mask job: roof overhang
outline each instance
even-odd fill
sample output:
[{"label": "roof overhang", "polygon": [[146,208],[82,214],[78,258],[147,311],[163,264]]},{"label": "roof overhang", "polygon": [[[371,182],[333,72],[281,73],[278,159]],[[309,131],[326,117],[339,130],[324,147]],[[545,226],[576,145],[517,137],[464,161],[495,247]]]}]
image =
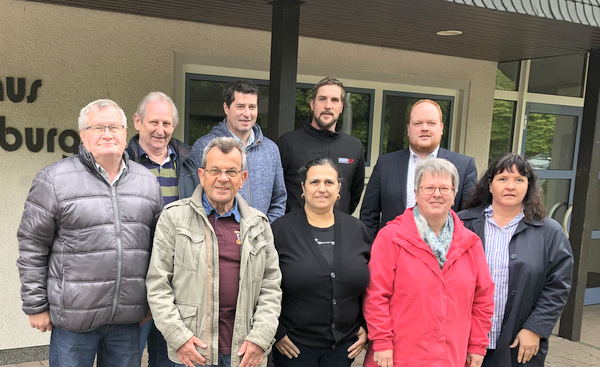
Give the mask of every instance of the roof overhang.
[{"label": "roof overhang", "polygon": [[[357,0],[332,1],[317,0],[306,0],[301,3],[299,36],[446,55],[494,61],[505,61],[583,53],[589,50],[600,48],[600,7],[595,0]],[[148,0],[26,0],[32,1],[154,17],[245,28],[266,31],[271,31],[272,0],[184,0],[170,1]],[[463,33],[458,36],[438,36],[436,31],[457,30]]]}]

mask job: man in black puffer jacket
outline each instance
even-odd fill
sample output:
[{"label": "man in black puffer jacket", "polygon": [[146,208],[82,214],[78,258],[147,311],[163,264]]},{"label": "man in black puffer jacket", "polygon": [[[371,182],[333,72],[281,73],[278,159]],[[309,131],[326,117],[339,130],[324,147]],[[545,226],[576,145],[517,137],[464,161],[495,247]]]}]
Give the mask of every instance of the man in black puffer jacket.
[{"label": "man in black puffer jacket", "polygon": [[96,100],[82,109],[79,118],[79,131],[82,142],[78,155],[61,160],[39,171],[32,183],[18,231],[19,257],[17,264],[20,273],[23,310],[29,317],[31,326],[42,331],[52,331],[50,346],[50,366],[67,365],[92,366],[97,355],[98,365],[115,366],[140,366],[138,323],[148,314],[144,282],[149,262],[153,228],[162,207],[162,198],[157,180],[146,168],[129,160],[124,152],[127,132],[126,118],[121,108],[112,100]]}]

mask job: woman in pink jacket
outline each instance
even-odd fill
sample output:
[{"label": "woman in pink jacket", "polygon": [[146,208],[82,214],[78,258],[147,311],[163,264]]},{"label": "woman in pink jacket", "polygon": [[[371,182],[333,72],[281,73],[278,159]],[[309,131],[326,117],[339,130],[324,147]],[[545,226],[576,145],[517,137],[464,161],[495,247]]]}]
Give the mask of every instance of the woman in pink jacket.
[{"label": "woman in pink jacket", "polygon": [[415,173],[415,186],[416,206],[407,210],[384,227],[377,236],[373,245],[369,264],[370,282],[366,292],[363,310],[369,332],[370,345],[363,366],[397,367],[408,366],[480,367],[486,350],[493,312],[493,297],[494,287],[479,237],[465,228],[454,212],[450,210],[458,187],[458,173],[453,164],[443,159],[431,158],[418,164]]}]

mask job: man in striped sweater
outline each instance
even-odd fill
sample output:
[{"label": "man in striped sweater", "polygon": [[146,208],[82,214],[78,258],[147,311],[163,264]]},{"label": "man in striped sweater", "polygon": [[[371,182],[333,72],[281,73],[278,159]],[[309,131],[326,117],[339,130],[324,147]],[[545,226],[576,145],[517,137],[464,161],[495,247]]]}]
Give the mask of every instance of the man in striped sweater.
[{"label": "man in striped sweater", "polygon": [[[165,205],[180,199],[191,196],[199,182],[198,172],[194,173],[196,165],[190,157],[191,147],[171,136],[178,122],[178,111],[171,98],[161,92],[151,92],[141,101],[133,118],[135,127],[139,134],[133,136],[128,145],[127,152],[131,160],[138,162],[148,169],[156,176],[160,186]],[[154,324],[152,319],[141,325],[140,353],[148,340],[149,366],[154,367],[158,366],[163,367],[175,366],[167,356],[166,342]],[[189,172],[190,177],[185,180],[180,179],[184,172]]]}]

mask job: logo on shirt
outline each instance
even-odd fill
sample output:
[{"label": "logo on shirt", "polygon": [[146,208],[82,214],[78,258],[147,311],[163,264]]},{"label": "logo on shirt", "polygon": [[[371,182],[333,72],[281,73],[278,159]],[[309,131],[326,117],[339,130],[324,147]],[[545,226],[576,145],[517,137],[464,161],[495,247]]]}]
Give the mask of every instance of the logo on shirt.
[{"label": "logo on shirt", "polygon": [[241,232],[239,231],[234,231],[234,232],[236,235],[236,243],[239,245],[241,245]]},{"label": "logo on shirt", "polygon": [[338,163],[343,164],[352,164],[354,163],[354,159],[350,158],[344,158],[340,157],[339,159],[338,157]]}]

